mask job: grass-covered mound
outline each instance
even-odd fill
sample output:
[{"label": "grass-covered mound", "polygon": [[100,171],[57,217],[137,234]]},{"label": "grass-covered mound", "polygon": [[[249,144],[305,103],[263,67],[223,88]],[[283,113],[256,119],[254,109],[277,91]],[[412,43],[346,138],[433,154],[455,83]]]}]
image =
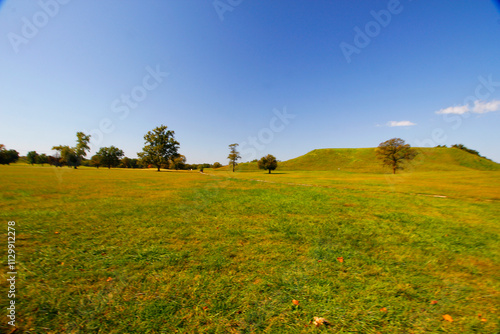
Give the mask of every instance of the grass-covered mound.
[{"label": "grass-covered mound", "polygon": [[[278,168],[282,170],[339,170],[344,171],[376,173],[389,171],[389,169],[382,166],[380,160],[376,158],[375,148],[357,148],[355,149],[317,149],[296,158],[280,163]],[[455,148],[416,148],[419,153],[411,163],[406,166],[406,171],[458,171],[470,169],[479,170],[500,170],[500,164],[494,162],[483,157]],[[241,170],[244,170],[241,165]]]}]

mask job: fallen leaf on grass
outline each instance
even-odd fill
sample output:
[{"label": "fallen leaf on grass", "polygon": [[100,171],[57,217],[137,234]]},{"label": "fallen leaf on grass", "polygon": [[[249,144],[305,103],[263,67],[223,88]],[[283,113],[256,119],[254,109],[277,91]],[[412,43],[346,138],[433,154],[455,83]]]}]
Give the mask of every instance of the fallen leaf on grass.
[{"label": "fallen leaf on grass", "polygon": [[204,306],[203,309],[204,310],[206,311],[208,308],[208,306]]},{"label": "fallen leaf on grass", "polygon": [[451,316],[447,314],[443,315],[444,320],[451,322],[453,322],[453,320]]},{"label": "fallen leaf on grass", "polygon": [[488,320],[484,318],[481,319],[482,322],[486,322]]},{"label": "fallen leaf on grass", "polygon": [[344,262],[344,258],[342,257],[337,257],[338,262],[343,263]]},{"label": "fallen leaf on grass", "polygon": [[55,234],[59,234],[61,232],[56,231]]},{"label": "fallen leaf on grass", "polygon": [[318,317],[314,317],[314,319],[313,324],[317,327],[322,326],[320,325],[324,325],[327,326],[331,324],[324,318]]},{"label": "fallen leaf on grass", "polygon": [[108,277],[106,281],[108,282],[112,281],[112,278],[110,277]]},{"label": "fallen leaf on grass", "polygon": [[434,305],[438,303],[438,301],[434,300],[429,303],[432,305]]},{"label": "fallen leaf on grass", "polygon": [[299,305],[299,301],[294,299],[293,301],[292,299],[292,303],[297,306]]},{"label": "fallen leaf on grass", "polygon": [[380,309],[380,311],[385,312],[387,312],[387,308],[384,307]]}]

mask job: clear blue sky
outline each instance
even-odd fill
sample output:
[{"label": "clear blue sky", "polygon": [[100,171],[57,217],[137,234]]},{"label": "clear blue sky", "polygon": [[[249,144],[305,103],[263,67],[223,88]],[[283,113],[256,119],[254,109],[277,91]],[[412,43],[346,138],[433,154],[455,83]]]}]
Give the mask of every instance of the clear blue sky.
[{"label": "clear blue sky", "polygon": [[239,143],[245,161],[271,153],[281,160],[293,158],[318,148],[373,147],[390,138],[401,137],[413,146],[463,144],[500,163],[500,14],[495,2],[488,0],[385,0],[381,1],[305,0],[161,0],[151,1],[113,0],[6,0],[0,6],[0,142],[24,155],[31,150],[50,154],[53,145],[74,145],[77,131],[93,134],[92,156],[101,146],[118,146],[131,158],[142,150],[144,133],[163,123],[173,130],[189,163],[216,162],[227,163],[228,144]]}]

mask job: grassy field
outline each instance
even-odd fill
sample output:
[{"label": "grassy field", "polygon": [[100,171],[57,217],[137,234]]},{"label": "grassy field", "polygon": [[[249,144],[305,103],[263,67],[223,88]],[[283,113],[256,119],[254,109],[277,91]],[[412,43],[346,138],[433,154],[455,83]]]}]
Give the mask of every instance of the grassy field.
[{"label": "grassy field", "polygon": [[[263,171],[231,173],[206,169],[206,173],[111,169],[35,167],[24,165],[0,166],[0,214],[6,231],[8,221],[16,220],[17,282],[17,333],[403,333],[499,333],[500,277],[500,172],[461,169],[445,172],[428,171],[393,175],[339,171],[279,171],[270,175]],[[6,310],[8,288],[3,269],[1,284],[0,308]],[[4,310],[0,316],[3,333],[12,331]],[[324,317],[330,325],[313,326],[313,317]],[[5,236],[2,243],[6,255],[7,249]]]}]

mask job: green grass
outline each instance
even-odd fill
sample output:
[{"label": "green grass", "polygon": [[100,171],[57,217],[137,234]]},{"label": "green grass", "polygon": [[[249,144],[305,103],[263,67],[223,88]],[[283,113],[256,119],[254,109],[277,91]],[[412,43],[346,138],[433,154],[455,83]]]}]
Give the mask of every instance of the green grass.
[{"label": "green grass", "polygon": [[[209,175],[193,172],[156,172],[144,170],[97,169],[83,168],[77,169],[13,165],[0,167],[0,215],[5,225],[10,220],[16,220],[18,268],[18,332],[45,333],[312,333],[497,333],[500,329],[498,306],[500,301],[499,172],[464,170],[449,172],[428,172],[393,175],[331,171],[319,172],[291,171],[268,175],[265,171],[232,173],[208,170]],[[324,317],[331,323],[329,327],[313,327],[312,317]],[[1,326],[7,332],[7,318],[1,313]],[[3,278],[0,288],[6,295],[7,285]],[[1,298],[0,307],[5,310],[7,299]],[[453,322],[442,320],[445,313],[453,318]]]}]

